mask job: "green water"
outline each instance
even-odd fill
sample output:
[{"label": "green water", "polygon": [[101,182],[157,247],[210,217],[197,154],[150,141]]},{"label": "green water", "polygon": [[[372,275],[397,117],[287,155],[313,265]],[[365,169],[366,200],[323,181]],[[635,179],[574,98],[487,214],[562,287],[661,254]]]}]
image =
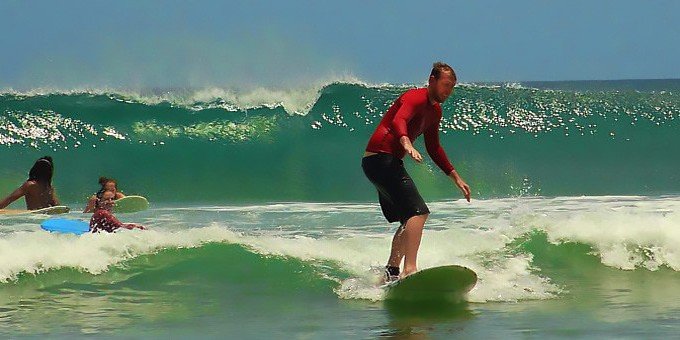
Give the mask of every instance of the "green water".
[{"label": "green water", "polygon": [[[55,186],[63,202],[74,209],[65,217],[86,220],[91,216],[77,212],[96,189],[99,175],[115,177],[124,193],[145,195],[152,204],[148,211],[119,215],[120,220],[144,224],[149,230],[82,236],[49,234],[38,229],[45,216],[0,216],[0,334],[10,338],[35,337],[69,338],[76,336],[139,338],[372,338],[665,338],[677,335],[680,300],[675,297],[680,268],[679,233],[680,104],[676,81],[658,82],[634,81],[614,84],[578,83],[558,84],[459,86],[445,106],[441,141],[457,169],[473,189],[472,203],[464,202],[456,189],[430,161],[418,166],[407,160],[407,166],[431,210],[419,255],[420,269],[456,263],[473,269],[480,279],[464,305],[388,305],[377,282],[387,257],[393,227],[385,223],[376,204],[375,192],[359,169],[362,151],[381,114],[406,87],[335,83],[319,89],[238,95],[230,92],[186,90],[144,92],[4,93],[0,97],[0,192],[9,193],[26,179],[29,167],[39,156],[50,155],[55,159]],[[23,208],[21,200],[10,207]]]},{"label": "green water", "polygon": [[[122,94],[83,93],[34,95],[5,94],[1,96],[0,157],[15,160],[0,169],[0,192],[9,191],[19,184],[33,161],[44,154],[53,155],[57,166],[55,183],[64,200],[79,200],[96,190],[96,179],[101,175],[116,177],[125,192],[145,195],[154,201],[175,202],[198,202],[339,201],[372,199],[373,191],[365,183],[359,164],[366,142],[382,113],[406,87],[367,87],[362,85],[332,84],[301,100],[305,105],[274,101],[265,106],[243,107],[219,98],[204,102],[167,96],[145,96],[129,98]],[[475,197],[487,198],[523,195],[654,195],[680,192],[678,171],[680,160],[677,156],[680,97],[673,92],[597,91],[574,92],[508,87],[460,86],[445,105],[441,140],[454,164],[471,186]],[[429,160],[426,166],[409,168],[425,195],[433,199],[445,199],[452,195],[446,180]]]}]

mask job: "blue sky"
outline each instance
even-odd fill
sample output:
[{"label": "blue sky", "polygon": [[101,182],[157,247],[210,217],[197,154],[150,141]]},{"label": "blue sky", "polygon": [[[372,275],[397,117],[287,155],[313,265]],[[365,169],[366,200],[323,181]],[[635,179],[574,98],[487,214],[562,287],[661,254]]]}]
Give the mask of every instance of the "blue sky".
[{"label": "blue sky", "polygon": [[680,78],[680,25],[677,21],[680,1],[579,1],[437,1],[428,3],[411,1],[109,1],[24,1],[4,0],[0,7],[0,87],[60,86],[65,87],[100,86],[122,87],[175,86],[231,86],[238,85],[291,86],[350,74],[368,82],[410,83],[423,81],[433,60],[450,62],[464,82],[487,81]]}]

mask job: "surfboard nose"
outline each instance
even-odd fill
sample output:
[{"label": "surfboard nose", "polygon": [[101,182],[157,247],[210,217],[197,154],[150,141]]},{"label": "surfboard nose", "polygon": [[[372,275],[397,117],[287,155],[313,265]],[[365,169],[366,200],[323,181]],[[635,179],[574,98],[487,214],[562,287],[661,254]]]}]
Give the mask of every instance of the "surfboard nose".
[{"label": "surfboard nose", "polygon": [[413,301],[448,301],[454,303],[465,301],[466,295],[475,285],[477,281],[477,276],[475,272],[466,267],[455,265],[449,265],[430,268],[418,272],[385,286],[385,300]]}]

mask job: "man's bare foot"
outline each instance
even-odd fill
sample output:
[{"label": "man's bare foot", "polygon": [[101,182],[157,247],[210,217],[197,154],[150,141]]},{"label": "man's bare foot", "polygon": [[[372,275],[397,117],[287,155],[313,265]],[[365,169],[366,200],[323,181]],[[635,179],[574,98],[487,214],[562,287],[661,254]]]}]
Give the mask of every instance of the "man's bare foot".
[{"label": "man's bare foot", "polygon": [[417,268],[407,268],[405,267],[403,271],[400,275],[400,279],[402,279],[408,276],[417,272]]}]

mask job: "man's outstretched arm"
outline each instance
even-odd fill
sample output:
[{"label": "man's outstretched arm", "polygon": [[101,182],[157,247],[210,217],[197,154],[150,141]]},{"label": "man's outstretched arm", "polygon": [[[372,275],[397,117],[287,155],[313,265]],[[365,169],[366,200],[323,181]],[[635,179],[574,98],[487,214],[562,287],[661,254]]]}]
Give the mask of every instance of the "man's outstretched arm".
[{"label": "man's outstretched arm", "polygon": [[438,166],[460,189],[468,202],[470,202],[470,188],[460,176],[455,169],[449,160],[444,150],[440,144],[439,137],[439,122],[426,130],[424,134],[426,147],[429,155]]}]

